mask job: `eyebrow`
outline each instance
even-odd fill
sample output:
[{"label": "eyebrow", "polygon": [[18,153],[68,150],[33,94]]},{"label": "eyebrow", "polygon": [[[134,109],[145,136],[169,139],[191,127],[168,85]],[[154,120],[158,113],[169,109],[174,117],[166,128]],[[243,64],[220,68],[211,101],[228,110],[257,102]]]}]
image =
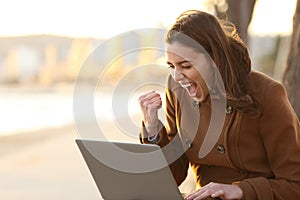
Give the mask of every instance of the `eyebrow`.
[{"label": "eyebrow", "polygon": [[[187,62],[187,63],[191,63],[190,62],[186,60],[182,60],[184,61],[181,61],[175,64],[180,65]],[[167,61],[168,66],[169,65],[173,65],[171,62]]]}]

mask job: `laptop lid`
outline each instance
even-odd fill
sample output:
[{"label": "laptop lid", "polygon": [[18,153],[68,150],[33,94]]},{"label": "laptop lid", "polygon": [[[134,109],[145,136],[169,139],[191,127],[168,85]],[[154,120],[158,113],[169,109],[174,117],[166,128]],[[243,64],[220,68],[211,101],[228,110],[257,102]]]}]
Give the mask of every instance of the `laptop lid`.
[{"label": "laptop lid", "polygon": [[104,200],[147,200],[162,199],[183,200],[176,183],[160,148],[158,145],[142,144],[118,142],[89,140],[77,139],[76,142],[88,167],[97,186]]}]

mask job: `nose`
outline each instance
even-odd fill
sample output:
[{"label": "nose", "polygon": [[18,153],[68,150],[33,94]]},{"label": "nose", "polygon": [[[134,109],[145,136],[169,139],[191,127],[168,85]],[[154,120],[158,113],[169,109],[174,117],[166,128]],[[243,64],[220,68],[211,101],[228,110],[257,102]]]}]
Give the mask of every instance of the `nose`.
[{"label": "nose", "polygon": [[178,82],[184,78],[183,74],[179,71],[176,69],[174,69],[174,70],[173,74],[174,72],[173,77],[176,82]]}]

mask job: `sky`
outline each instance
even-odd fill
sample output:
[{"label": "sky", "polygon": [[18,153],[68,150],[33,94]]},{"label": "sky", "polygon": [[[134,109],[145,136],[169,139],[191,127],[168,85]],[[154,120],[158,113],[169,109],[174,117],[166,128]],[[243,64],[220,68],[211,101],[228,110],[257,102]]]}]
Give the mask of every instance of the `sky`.
[{"label": "sky", "polygon": [[[0,32],[0,36],[6,36],[30,34],[48,34],[65,35],[79,37],[86,37],[108,38],[118,34],[135,29],[144,28],[154,28],[158,26],[169,27],[180,13],[189,9],[199,9],[204,11],[211,12],[204,5],[205,0],[152,0],[150,1],[138,0],[45,0],[0,0],[0,21],[1,27]],[[292,29],[292,20],[295,9],[296,0],[257,0],[257,2],[252,23],[249,30],[250,34],[270,35],[279,34],[289,34]]]}]

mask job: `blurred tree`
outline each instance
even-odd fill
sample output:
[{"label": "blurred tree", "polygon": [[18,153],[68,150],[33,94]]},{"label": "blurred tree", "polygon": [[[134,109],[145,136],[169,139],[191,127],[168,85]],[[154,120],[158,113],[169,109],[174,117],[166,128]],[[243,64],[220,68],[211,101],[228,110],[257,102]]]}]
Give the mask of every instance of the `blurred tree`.
[{"label": "blurred tree", "polygon": [[290,49],[287,61],[287,66],[284,73],[283,79],[283,83],[286,87],[289,99],[292,105],[295,110],[299,120],[300,118],[300,0],[297,0],[297,3],[295,12],[293,20],[293,29],[292,38],[291,42]]},{"label": "blurred tree", "polygon": [[[262,56],[257,59],[257,63],[259,63],[259,70],[265,73],[274,78],[274,74],[275,68],[277,57],[279,54],[280,47],[282,38],[280,37],[282,36],[278,35],[274,37],[273,36],[274,44],[273,48],[268,51],[265,52],[263,56]],[[282,72],[281,73],[282,75]]]},{"label": "blurred tree", "polygon": [[256,1],[257,0],[209,0],[209,2],[214,4],[215,9],[217,16],[221,19],[225,19],[235,24],[236,27],[239,34],[243,41],[247,43],[248,39],[248,28],[251,21],[254,8]]}]

